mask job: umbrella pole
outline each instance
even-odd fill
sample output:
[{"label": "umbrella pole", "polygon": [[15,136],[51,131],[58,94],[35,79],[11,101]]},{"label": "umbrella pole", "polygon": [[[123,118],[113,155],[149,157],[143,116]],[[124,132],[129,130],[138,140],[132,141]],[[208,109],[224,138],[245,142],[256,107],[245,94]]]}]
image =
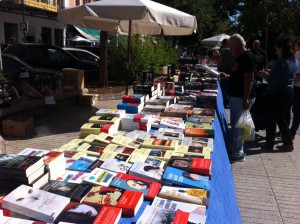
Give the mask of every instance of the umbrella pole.
[{"label": "umbrella pole", "polygon": [[125,95],[128,95],[128,87],[130,78],[131,56],[131,32],[132,20],[129,20],[129,29],[128,34],[127,51],[127,75],[126,86]]}]

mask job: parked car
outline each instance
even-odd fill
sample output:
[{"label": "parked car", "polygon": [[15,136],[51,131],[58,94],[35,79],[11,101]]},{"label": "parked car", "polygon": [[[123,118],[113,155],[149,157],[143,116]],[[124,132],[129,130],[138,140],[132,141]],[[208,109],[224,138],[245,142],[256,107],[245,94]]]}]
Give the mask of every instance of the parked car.
[{"label": "parked car", "polygon": [[89,51],[83,49],[75,48],[61,48],[64,50],[68,52],[80,60],[89,61],[99,63],[100,57]]},{"label": "parked car", "polygon": [[80,60],[69,53],[60,48],[51,45],[26,43],[27,44],[16,44],[8,47],[4,49],[3,53],[11,54],[16,56],[22,60],[33,66],[44,68],[52,69],[58,71],[64,68],[70,68],[83,69],[85,72],[85,81],[95,81],[98,79],[99,69],[99,64],[95,62],[91,62]]},{"label": "parked car", "polygon": [[11,85],[15,86],[21,94],[22,88],[22,81],[26,81],[31,85],[37,90],[41,92],[46,88],[53,91],[61,90],[62,86],[62,74],[59,72],[54,70],[39,68],[30,65],[13,55],[6,54],[2,54],[3,71],[4,77],[8,80]]},{"label": "parked car", "polygon": [[74,48],[86,50],[96,55],[100,55],[100,47],[98,46],[93,46],[81,45],[77,45],[79,46],[74,46]]}]

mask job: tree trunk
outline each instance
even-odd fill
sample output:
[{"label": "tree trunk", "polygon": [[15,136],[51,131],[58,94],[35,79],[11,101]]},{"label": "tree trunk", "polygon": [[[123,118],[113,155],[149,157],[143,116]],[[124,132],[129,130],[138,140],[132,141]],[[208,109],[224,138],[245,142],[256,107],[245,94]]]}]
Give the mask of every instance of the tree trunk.
[{"label": "tree trunk", "polygon": [[108,32],[104,31],[101,31],[100,34],[100,58],[99,67],[100,65],[99,72],[99,81],[100,87],[107,87],[108,85],[108,81],[107,66],[108,48]]}]

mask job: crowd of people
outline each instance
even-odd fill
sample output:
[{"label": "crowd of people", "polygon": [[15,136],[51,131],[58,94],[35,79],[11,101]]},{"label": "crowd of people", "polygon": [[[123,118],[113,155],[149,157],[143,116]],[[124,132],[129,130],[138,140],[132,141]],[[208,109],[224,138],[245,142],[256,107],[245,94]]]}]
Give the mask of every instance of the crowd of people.
[{"label": "crowd of people", "polygon": [[[266,98],[266,141],[261,150],[273,151],[275,149],[283,151],[294,151],[293,142],[300,122],[300,38],[296,40],[292,43],[289,38],[278,38],[274,47],[278,58],[272,66],[268,65],[267,56],[266,52],[260,48],[260,40],[254,40],[250,50],[246,48],[246,43],[243,37],[239,34],[234,34],[228,39],[223,40],[218,59],[218,69],[220,73],[221,81],[220,83],[223,95],[224,106],[230,108],[230,123],[232,128],[231,137],[231,142],[229,150],[229,157],[232,162],[241,161],[245,161],[245,155],[243,147],[244,142],[238,138],[240,129],[235,127],[243,112],[250,111],[251,106],[254,104],[256,96],[255,90],[257,81],[263,81],[267,82]],[[282,139],[282,145],[275,145],[276,131],[277,125]],[[293,115],[292,123],[291,118],[291,111]]]}]

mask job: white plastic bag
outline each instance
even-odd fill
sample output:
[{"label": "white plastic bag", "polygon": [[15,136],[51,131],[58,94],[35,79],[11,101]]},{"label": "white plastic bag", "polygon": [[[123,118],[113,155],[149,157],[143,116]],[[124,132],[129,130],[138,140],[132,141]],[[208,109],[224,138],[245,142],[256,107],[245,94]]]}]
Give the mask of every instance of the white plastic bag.
[{"label": "white plastic bag", "polygon": [[254,141],[255,139],[255,127],[250,113],[249,110],[244,110],[235,127],[240,129],[238,137],[239,140],[248,141]]}]

